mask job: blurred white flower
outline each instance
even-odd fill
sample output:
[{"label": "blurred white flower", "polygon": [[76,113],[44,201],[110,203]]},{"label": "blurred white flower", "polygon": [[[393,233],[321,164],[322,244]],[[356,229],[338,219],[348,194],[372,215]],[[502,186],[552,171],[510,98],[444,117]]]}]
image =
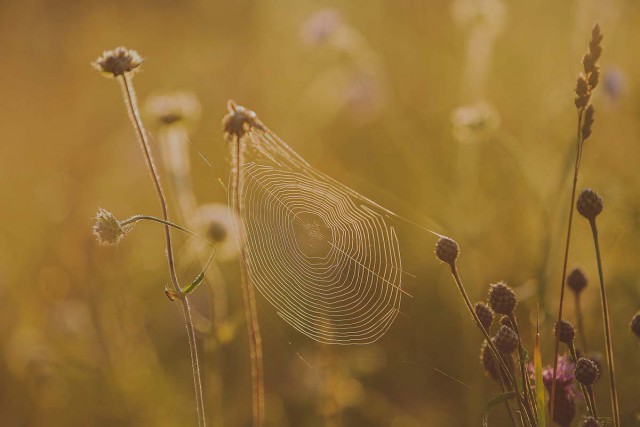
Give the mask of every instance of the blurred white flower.
[{"label": "blurred white flower", "polygon": [[175,91],[177,92],[155,94],[149,97],[145,104],[145,113],[155,121],[162,125],[181,124],[189,124],[199,120],[201,109],[200,103],[195,94],[185,91]]},{"label": "blurred white flower", "polygon": [[200,206],[197,211],[196,216],[202,234],[213,243],[216,249],[216,260],[223,262],[235,259],[239,253],[236,230],[233,217],[227,205],[216,203],[208,203]]}]

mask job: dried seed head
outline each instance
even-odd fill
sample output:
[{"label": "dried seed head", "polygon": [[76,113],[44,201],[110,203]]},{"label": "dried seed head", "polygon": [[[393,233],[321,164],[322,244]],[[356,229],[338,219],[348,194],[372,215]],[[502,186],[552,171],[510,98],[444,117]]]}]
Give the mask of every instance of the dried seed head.
[{"label": "dried seed head", "polygon": [[600,74],[601,76],[600,68],[598,65],[594,65],[594,67],[592,71],[589,75],[588,82],[589,85],[591,90],[595,89],[597,86],[600,80]]},{"label": "dried seed head", "polygon": [[[500,382],[500,377],[498,373],[499,372],[500,364],[496,361],[490,348],[485,340],[481,346],[481,350],[480,359],[484,369],[485,373],[492,377],[496,381]],[[504,356],[503,358],[505,363],[510,371],[513,372],[515,367],[512,356]]]},{"label": "dried seed head", "polygon": [[579,213],[586,218],[590,220],[594,219],[602,212],[603,208],[603,200],[594,190],[590,189],[583,189],[580,194],[577,201],[576,207]]},{"label": "dried seed head", "polygon": [[501,353],[506,354],[511,354],[517,348],[519,340],[518,336],[513,329],[507,326],[502,325],[498,331],[493,339],[494,343],[496,347]]},{"label": "dried seed head", "polygon": [[581,268],[575,266],[568,275],[566,281],[568,286],[575,294],[579,294],[587,287],[588,281],[584,273]]},{"label": "dried seed head", "polygon": [[137,51],[123,47],[117,47],[116,49],[103,52],[103,55],[96,59],[91,65],[98,71],[102,73],[107,77],[117,77],[128,73],[137,72],[143,60],[137,52]]},{"label": "dried seed head", "polygon": [[585,75],[580,74],[577,79],[576,87],[575,91],[576,93],[575,104],[578,109],[585,107],[588,103],[590,98],[589,86]]},{"label": "dried seed head", "polygon": [[600,372],[595,362],[585,357],[578,358],[575,368],[575,377],[577,381],[585,385],[589,386],[593,384],[599,378]]},{"label": "dried seed head", "polygon": [[592,54],[588,53],[583,56],[583,61],[582,59],[583,66],[585,73],[589,74],[590,73],[595,69],[595,62],[593,59]]},{"label": "dried seed head", "polygon": [[120,223],[113,214],[106,210],[101,208],[99,208],[95,218],[95,222],[92,231],[99,244],[105,246],[112,245],[116,245],[125,235],[129,231],[130,227],[122,227]]},{"label": "dried seed head", "polygon": [[260,124],[256,114],[252,111],[237,105],[234,101],[229,100],[227,105],[229,113],[223,118],[222,125],[225,137],[235,136],[239,139],[252,128],[263,129],[262,125]]},{"label": "dried seed head", "polygon": [[594,120],[594,116],[595,110],[592,104],[589,104],[586,109],[585,112],[582,127],[581,129],[583,140],[585,140],[591,135],[592,127]]},{"label": "dried seed head", "polygon": [[493,322],[494,314],[489,306],[482,302],[477,302],[474,308],[475,312],[480,320],[480,321],[484,328],[488,330],[492,323]]},{"label": "dried seed head", "polygon": [[589,45],[589,53],[593,59],[594,63],[598,61],[601,55],[602,51],[601,42],[603,38],[599,24],[596,24],[592,31],[592,36]]},{"label": "dried seed head", "polygon": [[601,427],[601,423],[596,419],[592,417],[588,416],[583,422],[582,427]]},{"label": "dried seed head", "polygon": [[631,331],[637,336],[640,338],[640,311],[638,311],[633,317],[630,324]]},{"label": "dried seed head", "polygon": [[182,124],[195,122],[199,118],[201,109],[200,104],[196,96],[192,93],[188,92],[179,91],[173,93],[159,94],[151,96],[147,101],[145,107],[145,112],[161,125],[165,125]]},{"label": "dried seed head", "polygon": [[517,298],[513,290],[503,282],[490,285],[489,296],[489,304],[495,313],[507,315],[513,313],[514,310],[517,303]]},{"label": "dried seed head", "polygon": [[568,345],[572,345],[575,337],[575,330],[573,326],[570,322],[564,320],[560,320],[560,321],[556,323],[555,330],[555,335],[558,337],[559,341],[564,343]]},{"label": "dried seed head", "polygon": [[455,262],[459,254],[459,246],[455,240],[442,236],[438,241],[435,248],[435,253],[438,259],[446,263],[453,265]]},{"label": "dried seed head", "polygon": [[560,426],[565,427],[569,427],[575,417],[576,413],[575,402],[572,396],[568,393],[556,393],[554,400],[554,410],[553,421]]}]

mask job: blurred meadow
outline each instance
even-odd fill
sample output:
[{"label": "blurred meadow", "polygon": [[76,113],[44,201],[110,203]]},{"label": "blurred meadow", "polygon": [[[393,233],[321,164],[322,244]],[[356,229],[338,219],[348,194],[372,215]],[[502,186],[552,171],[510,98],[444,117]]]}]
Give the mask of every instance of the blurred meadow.
[{"label": "blurred meadow", "polygon": [[[160,215],[157,201],[117,84],[101,77],[90,65],[103,51],[120,46],[136,49],[145,60],[134,81],[175,223],[195,228],[178,208],[227,204],[231,153],[220,129],[228,98],[248,108],[314,167],[410,221],[390,220],[398,235],[403,271],[402,286],[413,298],[403,297],[400,315],[382,338],[369,345],[337,346],[317,343],[290,327],[262,295],[256,295],[264,349],[267,426],[393,426],[481,426],[485,404],[501,390],[484,372],[478,358],[482,336],[470,320],[447,267],[432,255],[436,237],[411,223],[419,224],[456,239],[461,248],[458,268],[473,302],[486,299],[489,284],[505,280],[518,294],[517,312],[525,345],[532,349],[539,311],[543,364],[551,364],[575,150],[575,80],[595,22],[603,29],[602,79],[591,100],[597,111],[592,135],[586,144],[577,188],[595,187],[606,202],[598,223],[610,308],[623,426],[640,425],[640,344],[627,325],[640,306],[640,177],[637,166],[640,148],[640,3],[629,0],[592,0],[520,2],[497,0],[319,2],[315,1],[90,1],[4,0],[0,2],[0,35],[5,51],[0,60],[1,134],[0,154],[0,426],[184,426],[197,425],[187,337],[179,305],[164,296],[169,280],[161,225],[141,222],[115,247],[98,246],[91,232],[97,208],[104,207],[121,219],[137,214]],[[219,247],[214,269],[192,296],[208,426],[251,426],[251,378],[238,258],[230,247]],[[576,215],[569,265],[580,264],[591,279],[581,298],[591,348],[604,352],[596,263],[588,222]],[[171,184],[171,150],[160,146],[175,131],[188,164],[174,165],[188,176],[194,192],[185,201]],[[198,244],[174,231],[178,275],[190,281],[201,269]],[[178,92],[187,119],[179,128],[158,121],[165,110],[163,95]],[[611,414],[606,375],[594,390],[602,414]],[[510,425],[502,405],[492,410],[489,425]],[[575,322],[573,298],[565,302],[565,318]]]}]

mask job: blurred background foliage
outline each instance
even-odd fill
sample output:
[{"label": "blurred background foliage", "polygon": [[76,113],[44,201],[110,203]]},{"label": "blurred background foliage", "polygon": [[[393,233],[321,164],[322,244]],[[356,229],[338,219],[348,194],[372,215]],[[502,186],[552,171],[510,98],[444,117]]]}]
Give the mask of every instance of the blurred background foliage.
[{"label": "blurred background foliage", "polygon": [[[593,136],[587,141],[579,186],[596,187],[607,202],[600,223],[622,408],[630,426],[640,413],[640,346],[627,329],[630,317],[640,306],[638,255],[640,248],[640,176],[637,172],[640,131],[640,4],[632,0],[511,2],[500,0],[314,2],[310,1],[98,1],[4,0],[0,5],[2,143],[0,147],[0,424],[8,426],[179,426],[196,424],[187,342],[180,310],[163,295],[167,275],[162,234],[155,224],[141,224],[117,247],[99,247],[91,235],[92,218],[100,205],[122,218],[138,213],[158,214],[158,205],[116,85],[100,77],[88,64],[104,51],[125,44],[147,58],[135,80],[140,102],[165,91],[185,90],[197,95],[201,117],[188,128],[194,203],[225,203],[229,156],[219,127],[228,98],[254,110],[265,123],[314,166],[405,217],[456,238],[462,247],[460,270],[474,300],[485,299],[488,284],[503,279],[516,288],[520,299],[518,314],[528,347],[532,347],[536,308],[540,308],[544,362],[551,363],[552,320],[557,304],[575,138],[574,83],[594,22],[599,21],[604,32],[603,83],[593,96],[597,112]],[[411,295],[391,330],[374,345],[338,348],[314,343],[287,326],[263,298],[258,301],[264,338],[268,424],[274,426],[389,426],[398,427],[479,425],[484,405],[499,389],[482,372],[477,358],[481,340],[459,298],[447,270],[433,259],[434,237],[403,221],[397,224],[406,275],[403,285]],[[236,259],[219,259],[214,277],[225,283],[224,315],[213,334],[200,335],[207,412],[211,425],[247,426],[250,418],[250,375]],[[570,263],[579,262],[593,279],[597,278],[587,222],[577,217]],[[590,342],[603,343],[597,288],[591,285],[583,296]],[[200,268],[190,241],[180,237],[178,257],[182,277],[192,278]],[[213,318],[210,289],[203,286],[192,299],[203,318]],[[601,411],[610,412],[605,381],[596,390]],[[151,111],[146,121],[157,142],[163,138]],[[502,408],[491,416],[496,426],[506,423]],[[574,320],[573,305],[568,301],[567,318]]]}]

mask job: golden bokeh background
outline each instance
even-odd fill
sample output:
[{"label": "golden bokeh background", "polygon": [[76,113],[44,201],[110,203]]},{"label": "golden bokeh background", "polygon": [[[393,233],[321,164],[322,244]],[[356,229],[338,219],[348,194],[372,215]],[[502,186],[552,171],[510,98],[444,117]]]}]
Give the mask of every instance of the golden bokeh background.
[{"label": "golden bokeh background", "polygon": [[[261,119],[312,165],[400,215],[455,238],[461,245],[460,271],[474,300],[484,300],[489,283],[505,279],[519,294],[518,317],[530,350],[539,305],[544,362],[552,360],[552,320],[557,307],[575,141],[576,113],[572,93],[594,22],[599,22],[604,34],[603,79],[592,100],[597,111],[593,134],[586,144],[579,185],[597,188],[607,204],[599,222],[609,298],[624,425],[639,425],[640,347],[627,325],[640,306],[640,178],[637,166],[640,150],[640,4],[631,0],[510,2],[502,0],[312,2],[308,1],[66,1],[28,0],[0,2],[0,38],[4,47],[0,70],[1,122],[0,169],[0,426],[188,426],[196,423],[189,353],[180,307],[163,296],[168,277],[161,229],[155,224],[140,224],[116,247],[99,247],[90,232],[96,210],[103,206],[121,218],[137,214],[159,215],[159,208],[116,83],[102,78],[89,64],[104,51],[122,45],[136,49],[146,60],[134,80],[141,104],[155,94],[183,89],[196,95],[202,108],[199,120],[188,128],[192,179],[197,203],[225,203],[229,157],[220,124],[228,98],[256,111]],[[483,374],[478,358],[481,338],[467,314],[447,270],[433,256],[434,237],[405,221],[396,221],[406,275],[403,286],[411,294],[391,330],[372,346],[339,347],[316,344],[286,325],[263,297],[257,297],[264,338],[268,426],[480,426],[484,406],[500,388]],[[225,318],[215,335],[199,334],[207,412],[210,425],[248,426],[251,414],[250,375],[237,258],[216,265],[226,284]],[[595,261],[587,221],[576,217],[570,263],[580,263],[592,279],[583,296],[587,334],[593,348],[603,350]],[[177,238],[179,275],[189,280],[200,268],[189,240]],[[212,318],[209,287],[203,285],[193,296],[194,307],[206,318]],[[601,412],[610,414],[606,376],[595,389]],[[491,425],[507,425],[503,408],[492,411]],[[157,144],[161,132],[150,113],[146,123]],[[574,320],[573,299],[567,300],[567,319]]]}]

